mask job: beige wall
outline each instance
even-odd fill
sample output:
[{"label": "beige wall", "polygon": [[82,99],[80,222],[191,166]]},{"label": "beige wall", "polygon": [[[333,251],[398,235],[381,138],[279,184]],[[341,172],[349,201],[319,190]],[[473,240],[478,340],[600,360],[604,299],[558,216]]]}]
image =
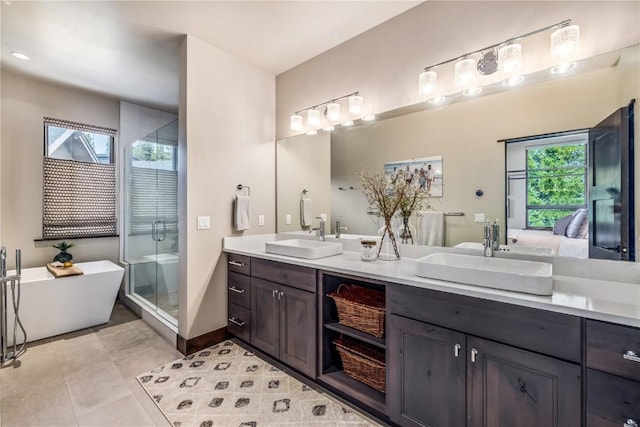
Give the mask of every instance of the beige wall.
[{"label": "beige wall", "polygon": [[[278,165],[286,165],[277,169],[277,232],[297,231],[301,230],[300,201],[303,189],[309,190],[306,196],[312,200],[314,227],[317,227],[318,221],[314,218],[324,213],[327,217],[327,234],[332,229],[330,188],[331,170],[330,156],[331,140],[330,133],[322,132],[314,136],[302,135],[277,142],[277,153]],[[286,225],[286,214],[291,214],[291,224]]]},{"label": "beige wall", "polygon": [[[117,129],[119,128],[119,104],[118,100],[20,75],[2,69],[1,115],[2,164],[1,169],[1,226],[2,243],[11,254],[18,248],[22,249],[22,263],[25,268],[41,266],[50,261],[58,251],[50,246],[56,242],[33,242],[42,236],[42,170],[44,143],[43,117],[46,116]],[[76,261],[107,259],[118,263],[118,238],[100,238],[96,239],[80,239],[75,241],[77,246],[70,251]],[[10,265],[13,269],[13,256],[9,256]]]},{"label": "beige wall", "polygon": [[[292,69],[277,76],[277,99],[276,132],[278,140],[291,135],[288,118],[294,111],[358,90],[376,114],[424,101],[417,93],[418,75],[424,67],[569,18],[581,28],[581,45],[579,57],[586,57],[636,44],[640,41],[640,27],[637,20],[640,15],[640,1],[514,1],[510,2],[466,1],[427,1],[384,23]],[[549,32],[539,37],[544,53],[527,56],[527,50],[523,51],[525,65],[548,56]],[[550,64],[537,63],[537,69]]]},{"label": "beige wall", "polygon": [[[499,218],[501,224],[505,224],[505,186],[504,143],[496,143],[501,139],[591,127],[618,108],[617,72],[614,67],[566,80],[558,80],[456,104],[439,109],[429,110],[385,120],[376,124],[351,129],[346,133],[336,133],[332,142],[332,179],[358,184],[356,173],[363,169],[380,170],[386,161],[443,155],[443,197],[430,199],[434,210],[466,212],[464,217],[447,217],[446,232],[446,245],[452,245],[465,241],[480,241],[483,226],[474,222],[474,213],[484,213],[487,220]],[[353,204],[342,203],[334,207],[334,214],[341,214],[340,207],[347,213],[353,210]],[[361,207],[361,222],[370,222]],[[483,197],[475,197],[475,189],[483,189]],[[352,159],[348,163],[339,159]]]},{"label": "beige wall", "polygon": [[[180,128],[179,156],[187,162],[179,165],[184,173],[180,175],[179,186],[186,199],[181,203],[180,220],[180,259],[187,261],[180,263],[180,291],[179,334],[187,339],[226,326],[227,286],[226,258],[222,252],[222,241],[225,236],[236,235],[232,227],[232,202],[236,193],[236,184],[251,186],[251,228],[243,234],[271,233],[275,231],[275,135],[273,119],[275,108],[275,76],[191,36],[186,36],[182,46],[182,63],[180,111]],[[211,228],[207,230],[196,230],[196,216],[211,216]],[[265,214],[265,226],[258,226],[258,214]]]}]

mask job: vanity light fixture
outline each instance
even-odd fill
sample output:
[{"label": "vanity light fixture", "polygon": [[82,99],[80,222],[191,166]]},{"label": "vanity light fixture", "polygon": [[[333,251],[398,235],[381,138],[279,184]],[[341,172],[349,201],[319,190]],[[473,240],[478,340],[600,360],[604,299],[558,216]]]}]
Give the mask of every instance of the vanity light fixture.
[{"label": "vanity light fixture", "polygon": [[320,126],[321,114],[319,110],[315,109],[311,109],[307,111],[307,125],[310,127],[315,128]]},{"label": "vanity light fixture", "polygon": [[22,52],[16,51],[12,51],[11,54],[14,57],[23,60],[29,60],[31,59],[30,56]]},{"label": "vanity light fixture", "polygon": [[[302,131],[304,128],[302,112],[306,112],[307,120],[307,129],[316,131],[321,128],[326,131],[331,131],[335,129],[334,126],[342,121],[342,125],[349,126],[350,121],[352,125],[354,119],[362,118],[364,98],[357,91],[349,94],[336,98],[321,103],[295,112],[290,119],[290,129],[296,131]],[[348,98],[348,116],[343,118],[341,105],[338,101]],[[323,127],[322,120],[323,111],[327,121]]]},{"label": "vanity light fixture", "polygon": [[[522,65],[522,46],[518,41],[546,31],[555,30],[551,36],[551,54],[553,58],[565,60],[577,51],[579,44],[579,27],[571,24],[571,20],[564,21],[482,48],[436,64],[425,67],[419,77],[419,95],[427,96],[433,94],[437,88],[437,68],[447,64],[454,63],[454,79],[456,86],[456,91],[463,91],[463,94],[470,96],[478,93],[482,90],[474,84],[478,74],[489,75],[499,70],[507,76],[503,84],[512,86],[523,82],[517,74]],[[569,63],[554,67],[554,73],[558,73],[570,67]],[[479,56],[477,63],[473,56]]]}]

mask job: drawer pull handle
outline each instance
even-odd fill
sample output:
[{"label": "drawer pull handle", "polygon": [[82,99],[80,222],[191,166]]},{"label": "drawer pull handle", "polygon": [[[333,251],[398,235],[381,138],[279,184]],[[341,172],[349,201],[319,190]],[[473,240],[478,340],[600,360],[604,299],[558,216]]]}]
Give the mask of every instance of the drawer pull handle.
[{"label": "drawer pull handle", "polygon": [[476,362],[478,353],[478,349],[477,351],[474,347],[471,351],[471,362],[474,363]]},{"label": "drawer pull handle", "polygon": [[454,355],[456,358],[459,357],[459,353],[461,348],[461,345],[459,344],[455,344],[454,347]]},{"label": "drawer pull handle", "polygon": [[[639,362],[640,364],[640,356],[635,353],[634,351],[628,350],[623,354],[623,358],[634,362]],[[633,427],[637,427],[637,425]]]},{"label": "drawer pull handle", "polygon": [[234,318],[235,317],[231,317],[227,319],[229,320],[228,321],[240,327],[242,327],[246,324],[245,323],[244,321],[239,321]]},{"label": "drawer pull handle", "polygon": [[231,291],[235,292],[239,294],[242,294],[246,291],[243,289],[239,289],[234,286],[230,286],[229,289]]},{"label": "drawer pull handle", "polygon": [[228,264],[239,267],[244,267],[245,265],[245,263],[243,262],[239,262],[231,260],[227,262],[230,263]]},{"label": "drawer pull handle", "polygon": [[638,427],[638,423],[632,419],[628,419],[624,424],[624,426],[622,427]]}]

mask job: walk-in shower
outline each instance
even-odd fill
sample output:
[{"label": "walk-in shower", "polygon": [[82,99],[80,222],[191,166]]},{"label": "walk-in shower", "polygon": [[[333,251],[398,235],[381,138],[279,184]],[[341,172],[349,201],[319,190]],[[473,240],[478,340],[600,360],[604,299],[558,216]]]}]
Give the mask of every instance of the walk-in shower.
[{"label": "walk-in shower", "polygon": [[125,223],[123,259],[128,266],[128,296],[171,323],[177,326],[178,308],[178,162],[177,154],[178,138],[178,121],[175,120],[125,147],[125,161],[124,176],[125,196],[124,219]]}]

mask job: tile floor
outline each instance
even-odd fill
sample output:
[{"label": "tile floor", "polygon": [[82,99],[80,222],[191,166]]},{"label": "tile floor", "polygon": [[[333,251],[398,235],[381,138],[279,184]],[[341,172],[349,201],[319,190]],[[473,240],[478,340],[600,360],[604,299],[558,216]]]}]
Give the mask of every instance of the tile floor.
[{"label": "tile floor", "polygon": [[27,426],[110,426],[171,426],[136,380],[135,376],[183,356],[177,350],[122,304],[117,303],[107,324],[28,344],[26,353],[16,361],[4,364],[0,370],[0,427]]}]

